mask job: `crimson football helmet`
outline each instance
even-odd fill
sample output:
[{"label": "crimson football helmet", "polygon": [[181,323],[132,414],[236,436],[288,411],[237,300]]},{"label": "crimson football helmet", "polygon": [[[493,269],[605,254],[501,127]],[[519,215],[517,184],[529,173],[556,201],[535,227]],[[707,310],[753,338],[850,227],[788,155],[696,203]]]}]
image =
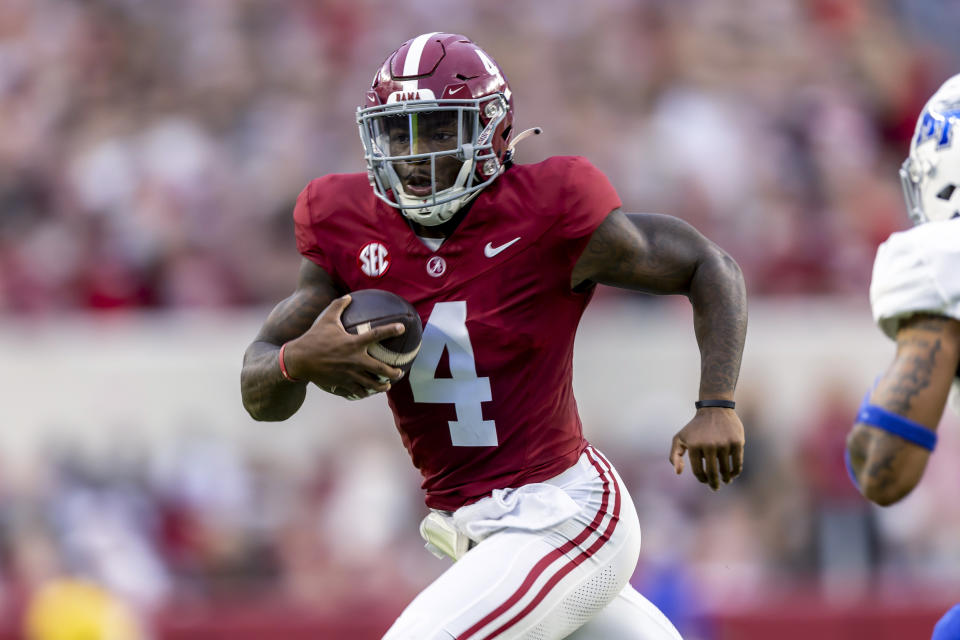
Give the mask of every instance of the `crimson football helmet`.
[{"label": "crimson football helmet", "polygon": [[[357,110],[357,121],[371,184],[377,197],[400,210],[408,219],[430,227],[443,223],[499,176],[510,158],[513,117],[512,93],[503,72],[490,56],[463,35],[436,32],[420,35],[406,42],[388,57],[378,70],[363,104]],[[451,185],[438,185],[438,163],[456,176]]]}]

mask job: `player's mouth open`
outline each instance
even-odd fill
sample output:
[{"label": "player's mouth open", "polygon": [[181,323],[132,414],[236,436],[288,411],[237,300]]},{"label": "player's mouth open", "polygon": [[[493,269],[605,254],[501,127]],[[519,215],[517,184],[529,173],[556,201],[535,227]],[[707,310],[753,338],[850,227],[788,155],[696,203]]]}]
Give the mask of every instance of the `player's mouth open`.
[{"label": "player's mouth open", "polygon": [[411,177],[406,180],[404,184],[404,189],[409,193],[417,197],[425,197],[431,195],[433,190],[430,179],[427,177],[419,178],[421,177]]}]

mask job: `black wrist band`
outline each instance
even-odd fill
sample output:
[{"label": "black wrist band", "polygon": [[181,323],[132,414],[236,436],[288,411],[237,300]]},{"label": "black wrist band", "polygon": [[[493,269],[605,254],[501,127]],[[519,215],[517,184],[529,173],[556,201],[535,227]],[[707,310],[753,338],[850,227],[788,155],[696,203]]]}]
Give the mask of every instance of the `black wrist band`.
[{"label": "black wrist band", "polygon": [[735,401],[715,399],[716,400],[704,400],[696,401],[695,404],[696,409],[715,407],[735,409]]}]

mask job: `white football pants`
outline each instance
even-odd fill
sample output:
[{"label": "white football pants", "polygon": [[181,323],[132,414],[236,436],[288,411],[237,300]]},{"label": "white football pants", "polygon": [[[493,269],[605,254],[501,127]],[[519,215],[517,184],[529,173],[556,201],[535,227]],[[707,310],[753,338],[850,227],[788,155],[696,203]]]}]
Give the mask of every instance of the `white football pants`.
[{"label": "white football pants", "polygon": [[553,479],[515,489],[501,490],[452,514],[458,530],[480,542],[423,591],[409,604],[382,640],[599,640],[683,640],[667,618],[628,584],[640,554],[640,527],[634,505],[618,474],[602,454],[590,446],[574,466]]}]

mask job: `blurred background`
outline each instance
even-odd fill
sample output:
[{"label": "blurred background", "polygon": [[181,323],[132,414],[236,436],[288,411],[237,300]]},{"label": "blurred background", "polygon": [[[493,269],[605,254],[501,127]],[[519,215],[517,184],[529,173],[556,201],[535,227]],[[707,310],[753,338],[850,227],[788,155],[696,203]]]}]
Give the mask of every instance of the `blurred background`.
[{"label": "blurred background", "polygon": [[920,487],[903,503],[883,510],[867,505],[849,485],[842,462],[842,444],[861,396],[894,352],[871,322],[867,291],[875,246],[907,223],[897,173],[925,98],[960,67],[960,4],[947,0],[580,0],[462,2],[351,0],[3,0],[0,17],[0,639],[379,638],[408,601],[447,566],[423,550],[416,525],[425,512],[418,482],[381,397],[353,404],[312,390],[302,411],[285,424],[256,424],[240,407],[240,357],[271,307],[293,289],[298,262],[291,219],[294,198],[313,176],[364,169],[353,113],[381,60],[408,38],[434,29],[464,33],[495,56],[514,88],[517,127],[543,126],[545,134],[520,146],[520,163],[556,154],[582,154],[607,173],[629,211],[657,211],[683,217],[725,248],[743,267],[751,297],[751,324],[737,399],[748,440],[744,477],[715,495],[688,475],[675,477],[666,459],[672,434],[692,416],[699,366],[688,302],[599,290],[578,334],[575,384],[587,436],[612,459],[629,485],[640,514],[645,544],[633,583],[672,618],[688,640],[927,638],[936,618],[960,597],[960,440],[957,417],[945,415],[940,444]]}]

